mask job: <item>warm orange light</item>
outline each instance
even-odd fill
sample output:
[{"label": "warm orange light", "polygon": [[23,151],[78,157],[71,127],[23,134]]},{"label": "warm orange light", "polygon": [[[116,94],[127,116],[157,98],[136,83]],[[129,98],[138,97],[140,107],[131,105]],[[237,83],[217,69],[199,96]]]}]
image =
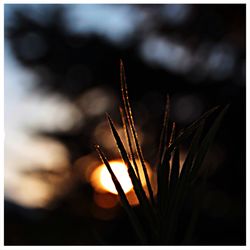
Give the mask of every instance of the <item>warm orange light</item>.
[{"label": "warm orange light", "polygon": [[[97,191],[104,192],[109,192],[117,195],[117,191],[111,177],[109,172],[104,164],[102,164],[95,169],[91,175],[91,176],[90,180],[92,185]],[[122,161],[109,161],[110,165],[113,171],[121,185],[125,193],[129,193],[133,188],[133,186],[130,178],[128,174],[127,167]],[[143,172],[140,165],[138,160],[137,165],[138,163],[139,171],[141,177],[143,186],[145,185],[145,179],[143,175]],[[147,168],[149,176],[151,176],[151,171]]]},{"label": "warm orange light", "polygon": [[[91,176],[91,182],[99,189],[105,191],[105,190],[111,193],[116,194],[117,194],[117,191],[110,175],[105,165],[104,164],[95,169]],[[111,160],[110,165],[113,171],[120,183],[125,193],[129,192],[132,188],[133,186],[129,176],[128,175],[127,168],[126,166],[123,162],[119,161],[112,161]]]},{"label": "warm orange light", "polygon": [[95,192],[94,195],[94,200],[97,205],[102,208],[109,209],[114,208],[117,204],[118,200],[116,195],[109,193],[101,193]]}]

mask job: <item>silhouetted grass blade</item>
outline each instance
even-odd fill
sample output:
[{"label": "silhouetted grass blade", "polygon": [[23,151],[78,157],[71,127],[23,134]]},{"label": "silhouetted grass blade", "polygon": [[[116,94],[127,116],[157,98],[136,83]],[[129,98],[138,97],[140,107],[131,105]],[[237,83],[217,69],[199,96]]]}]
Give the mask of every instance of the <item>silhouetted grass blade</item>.
[{"label": "silhouetted grass blade", "polygon": [[107,115],[111,130],[114,137],[121,156],[128,168],[128,172],[133,185],[134,190],[137,197],[139,201],[147,220],[148,220],[149,226],[154,234],[157,235],[156,229],[154,223],[155,225],[155,220],[156,220],[154,212],[151,206],[143,189],[142,183],[138,179],[130,162],[127,154],[123,144],[117,131],[115,128],[113,123],[110,117]]},{"label": "silhouetted grass blade", "polygon": [[159,184],[158,182],[157,201],[158,201],[157,205],[160,222],[160,231],[161,243],[164,239],[165,235],[164,236],[165,231],[164,229],[167,222],[165,219],[166,219],[167,208],[168,204],[169,192],[169,180],[170,166],[169,161],[166,156],[160,164],[159,169],[159,174],[158,178]]},{"label": "silhouetted grass blade", "polygon": [[137,176],[140,182],[141,182],[140,174],[139,171],[138,166],[136,162],[135,156],[133,150],[132,144],[129,131],[128,125],[127,125],[123,109],[120,106],[120,113],[122,120],[124,131],[126,136],[126,140],[127,140],[131,156],[133,164],[135,168]]},{"label": "silhouetted grass blade", "polygon": [[[170,168],[170,164],[171,160],[170,161],[171,155],[172,154],[166,155],[166,159],[165,161],[169,163],[167,163],[169,180],[168,181],[166,184],[163,184],[165,189],[166,189],[166,185],[168,184],[167,190],[168,188],[168,193],[164,198],[164,206],[163,208],[164,210],[169,209],[168,206],[171,206],[172,201],[174,198],[176,190],[176,186],[178,182],[179,172],[179,166],[180,168],[179,159],[179,148],[177,147],[174,151],[172,159],[172,163]],[[172,125],[172,127],[169,138],[168,145],[171,144],[174,139],[175,133],[175,122],[173,122]],[[164,213],[167,214],[168,210]]]},{"label": "silhouetted grass blade", "polygon": [[196,179],[197,177],[198,172],[202,169],[202,165],[209,148],[213,142],[218,129],[225,114],[229,107],[229,105],[227,105],[219,114],[208,131],[199,148],[199,150],[193,166],[191,170],[192,180]]},{"label": "silhouetted grass blade", "polygon": [[171,134],[170,132],[170,134],[168,143],[169,147],[173,142],[175,137],[176,129],[176,125],[174,121],[172,124]]},{"label": "silhouetted grass blade", "polygon": [[[191,180],[196,178],[198,172],[202,166],[203,161],[207,152],[213,141],[222,119],[225,113],[228,108],[228,104],[221,112],[216,119],[203,140],[199,146],[199,141],[204,124],[204,120],[203,120],[194,137],[191,146],[188,156],[187,156],[184,164],[180,182],[179,181],[179,186],[175,201],[173,207],[169,210],[173,212],[170,218],[169,225],[167,233],[167,241],[168,243],[174,233],[175,229],[177,226],[177,222],[178,214],[182,205],[184,198],[185,192]],[[189,171],[191,171],[190,174],[192,176],[189,176]],[[192,228],[195,225],[191,225]]]},{"label": "silhouetted grass blade", "polygon": [[[192,141],[190,147],[189,151],[183,164],[181,172],[179,176],[178,182],[176,188],[172,188],[171,191],[169,200],[169,204],[167,216],[168,223],[167,228],[167,235],[166,239],[167,243],[170,240],[176,229],[176,225],[180,209],[181,209],[182,205],[182,201],[184,200],[184,196],[187,189],[188,181],[188,174],[191,168],[193,161],[194,158],[198,148],[199,144],[200,137],[204,126],[204,120],[203,120],[198,128],[195,133]],[[180,147],[176,147],[177,150]]]},{"label": "silhouetted grass blade", "polygon": [[172,193],[176,187],[178,180],[179,176],[180,162],[180,158],[179,154],[180,156],[179,148],[176,148],[173,155],[171,171],[170,178],[170,192]]},{"label": "silhouetted grass blade", "polygon": [[115,175],[106,157],[99,147],[99,145],[96,145],[95,147],[103,163],[104,163],[108,170],[111,176],[113,182],[119,195],[121,202],[129,217],[133,226],[134,226],[136,232],[142,244],[143,243],[147,243],[147,239],[140,222],[139,221],[133,210],[128,201],[125,193],[121,185]]},{"label": "silhouetted grass blade", "polygon": [[164,148],[167,144],[167,138],[168,140],[167,131],[169,121],[170,105],[170,100],[169,95],[167,95],[165,108],[164,115],[163,124],[161,133],[159,147],[158,152],[158,156],[159,162],[161,159],[163,154]]},{"label": "silhouetted grass blade", "polygon": [[127,86],[126,82],[125,71],[122,60],[120,62],[120,71],[121,85],[122,97],[126,115],[132,134],[136,148],[136,151],[141,162],[142,167],[146,182],[147,187],[149,194],[151,202],[153,205],[155,204],[154,199],[152,187],[150,182],[145,163],[141,148],[139,143],[137,134],[135,129],[134,120],[133,118],[131,106],[129,100]]},{"label": "silhouetted grass blade", "polygon": [[[167,142],[163,150],[161,161],[162,162],[164,157],[165,157],[169,160],[170,160],[171,154],[175,147],[174,142],[173,144],[176,131],[175,132],[176,128],[175,121],[174,123],[173,121],[172,126],[170,133],[167,137],[168,137]],[[170,151],[170,146],[171,146],[174,145],[171,149]],[[178,146],[177,144],[176,146]]]},{"label": "silhouetted grass blade", "polygon": [[[164,170],[162,164],[162,160],[164,149],[167,145],[167,137],[168,139],[167,131],[169,120],[169,115],[170,105],[169,96],[167,95],[165,108],[164,115],[163,124],[160,139],[159,147],[158,151],[158,155],[156,164],[157,172],[157,199],[158,209],[161,205],[162,199],[162,191],[164,188],[162,183],[164,182],[164,176],[168,176],[169,173],[166,173],[165,175]],[[169,168],[166,169],[169,171]]]},{"label": "silhouetted grass blade", "polygon": [[187,177],[191,170],[193,162],[199,148],[199,144],[202,132],[204,127],[205,121],[204,119],[196,131],[194,135],[187,155],[183,164],[182,169],[180,175],[180,180],[181,182],[185,180],[186,180]]},{"label": "silhouetted grass blade", "polygon": [[207,178],[206,174],[205,174],[201,184],[197,190],[196,188],[196,194],[194,198],[193,209],[190,219],[189,226],[188,224],[187,229],[184,237],[184,241],[183,243],[187,245],[192,243],[192,237],[194,233],[195,229],[195,225],[197,222],[202,205],[206,183]]},{"label": "silhouetted grass blade", "polygon": [[166,144],[162,158],[159,165],[159,169],[158,174],[159,174],[158,181],[159,179],[158,188],[158,193],[157,193],[159,208],[160,213],[162,214],[165,210],[167,206],[167,203],[169,203],[168,199],[170,194],[171,196],[171,192],[169,192],[170,172],[170,164],[171,152],[166,149],[168,149],[168,145],[172,142],[175,134],[175,124],[173,121],[172,126],[172,128],[169,135],[166,135],[169,139]]},{"label": "silhouetted grass blade", "polygon": [[169,180],[170,166],[168,157],[166,156],[160,164],[159,170],[159,174],[158,181],[159,179],[157,196],[158,198],[158,209],[161,216],[163,217],[163,214],[166,208],[167,201],[169,194],[168,196],[169,190]]},{"label": "silhouetted grass blade", "polygon": [[172,152],[175,147],[177,146],[190,136],[194,130],[198,128],[203,120],[204,120],[217,110],[220,107],[218,106],[215,107],[206,112],[198,119],[186,128],[182,129],[176,138],[169,147],[168,150],[170,152]]},{"label": "silhouetted grass blade", "polygon": [[166,209],[169,197],[170,194],[171,196],[171,193],[169,189],[170,176],[170,165],[169,161],[170,161],[171,154],[172,153],[167,150],[168,146],[173,140],[175,133],[175,124],[173,121],[172,128],[169,135],[166,136],[170,139],[166,143],[164,152],[158,168],[158,182],[159,180],[158,186],[158,190],[157,194],[158,204],[160,214],[164,214],[163,213]]},{"label": "silhouetted grass blade", "polygon": [[126,151],[118,133],[110,117],[107,114],[107,118],[113,135],[116,142],[117,146],[122,158],[127,166],[131,173],[131,180],[136,190],[134,191],[138,191],[138,195],[139,195],[138,199],[142,201],[145,199],[147,200],[146,195],[142,187],[142,184],[138,179],[136,175],[130,162]]}]

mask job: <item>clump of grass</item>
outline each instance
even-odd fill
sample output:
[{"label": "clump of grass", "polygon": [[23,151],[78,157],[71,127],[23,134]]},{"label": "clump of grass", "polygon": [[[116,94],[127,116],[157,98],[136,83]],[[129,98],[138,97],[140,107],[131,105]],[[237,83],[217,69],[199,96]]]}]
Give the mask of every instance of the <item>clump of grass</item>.
[{"label": "clump of grass", "polygon": [[[205,113],[198,119],[188,126],[177,133],[175,130],[175,122],[171,123],[169,118],[170,104],[169,97],[167,97],[162,130],[159,145],[156,170],[157,180],[157,192],[154,196],[152,184],[149,178],[142,150],[140,145],[135,127],[131,106],[129,100],[124,67],[121,60],[120,69],[122,100],[122,105],[120,108],[120,112],[126,136],[127,143],[129,147],[129,152],[127,152],[110,116],[106,116],[122,159],[127,167],[128,173],[132,182],[134,191],[139,201],[139,208],[141,212],[141,217],[139,218],[129,203],[125,193],[122,187],[111,168],[105,155],[98,144],[96,149],[102,161],[106,166],[111,176],[120,198],[121,203],[128,215],[138,238],[139,243],[144,245],[151,244],[175,244],[175,236],[180,217],[180,213],[185,199],[189,198],[187,195],[187,191],[192,185],[196,185],[196,180],[201,176],[201,172],[206,173],[207,169],[204,169],[204,159],[209,149],[213,142],[223,117],[229,105],[223,108],[219,107],[215,107]],[[192,213],[189,225],[186,226],[185,235],[181,244],[189,244],[194,230],[195,223],[198,217],[199,208],[200,204],[197,202],[192,204]],[[188,138],[191,142],[182,167],[180,167],[180,145]],[[146,182],[147,196],[143,187],[136,160],[138,158],[140,162]],[[217,113],[216,117],[211,125],[205,129],[206,120],[210,115]],[[199,191],[205,186],[206,176],[204,173],[202,183],[199,187]]]}]

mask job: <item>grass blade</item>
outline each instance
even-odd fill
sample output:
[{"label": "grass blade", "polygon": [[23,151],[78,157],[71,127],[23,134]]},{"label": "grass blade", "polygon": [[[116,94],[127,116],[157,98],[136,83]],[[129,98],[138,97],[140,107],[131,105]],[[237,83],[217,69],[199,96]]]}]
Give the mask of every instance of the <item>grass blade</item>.
[{"label": "grass blade", "polygon": [[176,147],[191,135],[195,130],[196,129],[201,125],[202,121],[203,121],[213,113],[220,107],[218,106],[216,106],[203,114],[200,118],[195,121],[190,125],[186,128],[182,129],[176,138],[171,144],[168,149],[169,152],[172,152],[175,147]]},{"label": "grass blade", "polygon": [[131,176],[130,177],[132,182],[135,189],[135,191],[138,196],[138,200],[144,203],[147,198],[145,193],[142,187],[142,183],[140,182],[139,181],[129,160],[128,156],[123,144],[117,131],[110,117],[107,114],[107,118],[113,135],[117,145],[119,151],[123,160],[128,168],[128,170]]},{"label": "grass blade", "polygon": [[169,146],[173,143],[175,135],[176,131],[175,133],[176,129],[176,125],[174,121],[172,124],[172,127],[171,132],[168,143]]},{"label": "grass blade", "polygon": [[120,64],[120,69],[121,85],[122,97],[126,115],[127,117],[128,123],[130,127],[134,141],[137,154],[139,159],[140,159],[145,178],[147,187],[149,193],[150,199],[152,204],[155,205],[152,187],[150,182],[145,163],[141,148],[138,139],[137,133],[136,133],[132,111],[129,100],[127,87],[125,75],[125,70],[121,59]]},{"label": "grass blade", "polygon": [[[168,193],[171,194],[171,190],[168,189],[171,187],[169,187],[171,179],[170,173],[171,174],[172,172],[170,166],[170,155],[168,155],[166,154],[164,159],[161,160],[162,162],[161,168],[164,168],[158,173],[162,175],[162,178],[159,178],[160,182],[159,186],[160,190],[160,193],[162,193],[162,197],[160,203],[161,210],[162,212],[166,209],[168,196],[169,196]],[[175,133],[175,123],[173,122],[171,131],[169,136],[168,137],[169,139],[165,147],[167,148],[167,144],[168,146],[173,140]],[[178,173],[176,177],[177,179],[178,177]],[[176,174],[174,173],[173,173],[174,175]]]},{"label": "grass blade", "polygon": [[[178,182],[176,185],[176,188],[172,188],[172,192],[170,197],[169,198],[169,205],[166,217],[167,222],[168,220],[168,224],[166,227],[166,242],[170,242],[169,241],[172,237],[173,236],[176,229],[176,225],[180,209],[181,209],[185,194],[186,191],[188,186],[188,175],[192,165],[193,161],[194,158],[198,148],[201,135],[204,125],[204,120],[203,120],[197,130],[195,134],[191,143],[189,151],[183,164],[183,166],[179,177]],[[177,149],[179,148],[178,146]]]},{"label": "grass blade", "polygon": [[130,152],[130,153],[132,160],[134,166],[136,171],[137,176],[140,182],[142,183],[141,180],[139,171],[138,166],[136,162],[135,156],[133,150],[132,144],[129,132],[128,126],[126,122],[124,112],[122,108],[120,106],[120,113],[122,120],[124,131],[126,136],[126,140],[127,140]]},{"label": "grass blade", "polygon": [[[171,154],[166,154],[170,152],[166,151],[165,150],[165,154],[163,154],[162,158],[158,167],[157,177],[158,181],[158,188],[157,197],[159,210],[160,214],[163,214],[166,208],[167,204],[167,200],[170,192],[169,191],[169,186],[170,164],[169,162]],[[175,124],[173,121],[171,132],[169,136],[167,136],[169,139],[166,145],[165,144],[165,149],[167,149],[167,145],[172,142],[175,132]]]},{"label": "grass blade", "polygon": [[227,105],[219,114],[213,123],[205,137],[201,143],[198,153],[193,166],[191,170],[191,177],[193,181],[197,178],[197,176],[198,172],[202,170],[202,166],[206,155],[209,149],[213,142],[218,129],[225,114],[229,107],[229,105]]},{"label": "grass blade", "polygon": [[160,220],[160,238],[161,242],[163,242],[165,237],[165,232],[164,228],[166,227],[167,220],[166,222],[166,216],[169,198],[169,180],[170,166],[169,161],[167,157],[164,157],[163,161],[161,162],[160,163],[158,177],[159,184],[158,182],[157,200],[158,202],[157,204],[158,212]]},{"label": "grass blade", "polygon": [[183,164],[183,166],[180,175],[180,180],[181,182],[187,180],[188,174],[190,173],[194,159],[196,155],[199,148],[199,144],[202,132],[204,127],[205,121],[203,120],[195,133],[189,149],[189,151]]},{"label": "grass blade", "polygon": [[158,186],[157,197],[158,201],[158,205],[159,213],[162,215],[164,213],[166,206],[166,201],[168,197],[169,181],[170,166],[169,161],[167,157],[164,157],[163,161],[160,163],[158,177],[158,181],[159,181]]},{"label": "grass blade", "polygon": [[163,124],[161,133],[159,147],[158,152],[158,156],[159,162],[162,158],[162,154],[163,155],[164,148],[167,144],[167,130],[169,121],[170,105],[170,100],[169,95],[167,95],[165,108],[164,115]]},{"label": "grass blade", "polygon": [[114,137],[121,156],[128,168],[128,173],[132,182],[135,193],[137,197],[145,215],[148,221],[150,227],[155,236],[157,236],[157,234],[155,226],[155,220],[156,220],[154,212],[151,206],[143,189],[142,184],[138,179],[130,162],[127,154],[123,144],[117,131],[110,117],[107,114],[107,119],[108,119],[111,130]]},{"label": "grass blade", "polygon": [[163,179],[166,178],[168,182],[169,168],[169,166],[165,166],[165,164],[162,164],[163,153],[165,148],[167,144],[167,131],[169,120],[169,115],[170,105],[169,96],[167,96],[164,114],[163,124],[161,133],[157,160],[156,164],[157,172],[157,200],[158,208],[161,207],[162,209],[162,197],[164,197],[163,190],[167,192],[168,184],[169,183],[167,183],[166,187],[163,187],[163,181],[167,181]]},{"label": "grass blade", "polygon": [[98,153],[100,158],[107,168],[111,176],[113,182],[119,195],[121,202],[130,219],[133,226],[141,242],[145,244],[147,241],[147,239],[140,222],[139,221],[136,215],[133,210],[128,201],[125,193],[121,185],[115,175],[106,157],[99,147],[99,145],[96,145],[95,147]]},{"label": "grass blade", "polygon": [[[201,123],[201,125],[197,131],[196,135],[194,137],[191,147],[190,151],[186,159],[184,164],[184,168],[182,172],[180,184],[178,190],[174,204],[172,209],[169,209],[174,212],[170,217],[169,225],[167,235],[167,241],[169,241],[174,233],[177,222],[178,214],[184,200],[185,190],[187,189],[188,181],[194,181],[197,177],[198,172],[201,170],[203,161],[204,161],[206,154],[214,139],[222,119],[229,106],[228,104],[220,113],[217,117],[203,140],[199,146],[199,139],[201,135],[202,129],[204,125],[204,119]],[[193,225],[190,226],[193,227]]]},{"label": "grass blade", "polygon": [[179,147],[175,149],[172,161],[172,164],[170,178],[170,193],[172,193],[175,189],[176,188],[179,176],[180,163],[180,159],[179,154],[180,154]]},{"label": "grass blade", "polygon": [[184,239],[184,244],[187,245],[191,244],[193,235],[195,230],[195,226],[197,222],[200,212],[202,206],[202,202],[204,197],[204,193],[206,185],[207,177],[207,173],[206,173],[203,178],[202,182],[200,185],[199,189],[196,189],[196,194],[194,198],[193,210],[191,214],[190,221],[185,234]]}]

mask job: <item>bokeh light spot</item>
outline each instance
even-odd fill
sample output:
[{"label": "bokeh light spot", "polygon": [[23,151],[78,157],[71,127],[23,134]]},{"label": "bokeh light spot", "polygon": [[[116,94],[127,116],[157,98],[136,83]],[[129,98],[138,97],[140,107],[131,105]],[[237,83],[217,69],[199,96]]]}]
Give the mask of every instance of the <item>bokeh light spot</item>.
[{"label": "bokeh light spot", "polygon": [[[100,188],[107,191],[112,193],[117,194],[117,191],[110,175],[105,165],[103,164],[94,171],[91,177],[91,180],[97,184],[98,184]],[[128,174],[127,170],[127,166],[123,163],[119,161],[112,161],[111,160],[110,165],[121,185],[125,193],[129,192],[132,188],[133,186]]]}]

